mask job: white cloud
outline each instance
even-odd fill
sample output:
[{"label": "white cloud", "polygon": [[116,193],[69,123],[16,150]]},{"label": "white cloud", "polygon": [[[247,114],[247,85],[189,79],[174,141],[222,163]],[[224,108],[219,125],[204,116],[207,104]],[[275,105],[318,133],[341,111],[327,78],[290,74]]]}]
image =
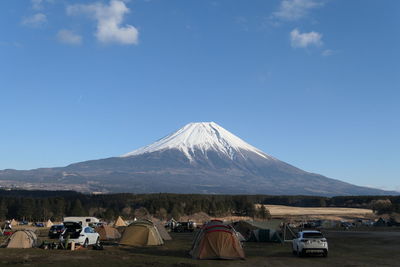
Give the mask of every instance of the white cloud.
[{"label": "white cloud", "polygon": [[300,19],[308,15],[308,14],[311,9],[317,8],[323,5],[324,4],[320,1],[314,0],[282,0],[279,8],[278,11],[277,11],[273,13],[273,17],[276,18],[283,20],[292,21]]},{"label": "white cloud", "polygon": [[45,14],[41,13],[37,13],[33,15],[32,16],[26,17],[22,20],[22,24],[28,26],[34,27],[38,27],[42,25],[47,22],[47,18]]},{"label": "white cloud", "polygon": [[60,42],[68,44],[75,45],[81,44],[82,40],[82,38],[80,35],[76,34],[72,31],[63,29],[64,30],[60,30],[57,34],[57,38]]},{"label": "white cloud", "polygon": [[298,29],[295,29],[290,32],[291,44],[292,47],[296,47],[305,48],[309,46],[321,46],[323,43],[321,39],[322,39],[322,34],[312,31],[313,32],[304,33],[300,33]]},{"label": "white cloud", "polygon": [[121,25],[125,15],[130,11],[129,9],[122,0],[111,0],[108,6],[102,3],[86,4],[88,5],[82,4],[72,5],[67,7],[67,14],[70,15],[86,14],[97,21],[97,30],[95,34],[98,41],[105,43],[117,43],[129,45],[130,44],[138,44],[138,31],[133,25]]}]

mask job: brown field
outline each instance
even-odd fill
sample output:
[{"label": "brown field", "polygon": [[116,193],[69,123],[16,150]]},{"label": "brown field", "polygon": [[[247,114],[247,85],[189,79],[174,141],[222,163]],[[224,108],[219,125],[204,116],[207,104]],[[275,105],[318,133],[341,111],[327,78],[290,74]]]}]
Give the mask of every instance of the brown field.
[{"label": "brown field", "polygon": [[270,212],[273,217],[306,217],[309,219],[323,219],[338,220],[352,218],[370,218],[374,217],[373,211],[369,209],[349,208],[325,207],[295,207],[279,205],[264,205]]},{"label": "brown field", "polygon": [[[292,255],[290,243],[283,244],[265,243],[244,243],[244,248],[246,255],[246,260],[236,261],[219,260],[209,261],[202,261],[191,259],[187,254],[192,242],[193,233],[172,233],[173,240],[167,241],[164,246],[143,248],[123,247],[109,245],[102,251],[86,249],[76,251],[32,249],[12,249],[0,248],[0,266],[89,266],[147,266],[222,266],[333,266],[399,266],[400,258],[399,249],[400,229],[388,228],[382,229],[378,228],[373,231],[354,232],[350,231],[324,231],[329,243],[330,250],[328,258],[313,256],[301,258]],[[41,239],[45,239],[46,230],[41,231]]]}]

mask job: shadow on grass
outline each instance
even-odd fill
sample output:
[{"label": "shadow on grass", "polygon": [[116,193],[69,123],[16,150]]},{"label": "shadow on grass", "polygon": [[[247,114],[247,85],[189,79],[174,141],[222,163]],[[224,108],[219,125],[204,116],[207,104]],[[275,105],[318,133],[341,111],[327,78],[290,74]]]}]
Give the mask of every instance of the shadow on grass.
[{"label": "shadow on grass", "polygon": [[188,251],[174,249],[170,249],[163,247],[129,247],[121,246],[120,249],[126,252],[137,254],[142,254],[155,256],[168,257],[175,257],[187,259],[191,259],[191,258],[188,253]]}]

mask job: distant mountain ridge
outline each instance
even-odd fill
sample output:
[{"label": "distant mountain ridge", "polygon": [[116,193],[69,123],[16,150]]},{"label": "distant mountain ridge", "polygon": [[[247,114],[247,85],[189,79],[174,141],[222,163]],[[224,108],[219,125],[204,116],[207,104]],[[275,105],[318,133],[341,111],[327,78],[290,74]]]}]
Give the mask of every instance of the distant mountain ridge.
[{"label": "distant mountain ridge", "polygon": [[65,189],[89,192],[95,191],[114,192],[152,193],[157,192],[188,193],[228,194],[317,195],[324,196],[347,195],[376,195],[399,194],[395,192],[357,186],[317,174],[307,172],[277,159],[252,146],[214,122],[189,123],[177,131],[149,145],[117,157],[81,162],[58,168],[44,168],[26,171],[8,170],[0,171],[0,186],[14,186],[31,189]]}]

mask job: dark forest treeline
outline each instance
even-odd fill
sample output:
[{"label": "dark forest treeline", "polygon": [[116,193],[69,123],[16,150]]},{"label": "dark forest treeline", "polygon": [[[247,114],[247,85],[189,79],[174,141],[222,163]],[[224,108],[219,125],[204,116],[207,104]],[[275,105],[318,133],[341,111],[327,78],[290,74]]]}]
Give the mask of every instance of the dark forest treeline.
[{"label": "dark forest treeline", "polygon": [[289,196],[243,195],[210,195],[188,194],[169,194],[165,193],[153,194],[116,194],[90,195],[69,191],[48,191],[0,190],[0,220],[11,219],[41,221],[51,218],[53,220],[60,220],[65,216],[94,216],[106,219],[113,219],[119,215],[129,218],[151,214],[159,218],[164,219],[171,217],[178,218],[179,216],[202,212],[208,213],[212,216],[237,215],[267,218],[269,213],[265,210],[256,210],[254,206],[255,203],[310,207],[349,207],[372,208],[379,212],[400,212],[400,196],[349,196],[341,197]]}]

